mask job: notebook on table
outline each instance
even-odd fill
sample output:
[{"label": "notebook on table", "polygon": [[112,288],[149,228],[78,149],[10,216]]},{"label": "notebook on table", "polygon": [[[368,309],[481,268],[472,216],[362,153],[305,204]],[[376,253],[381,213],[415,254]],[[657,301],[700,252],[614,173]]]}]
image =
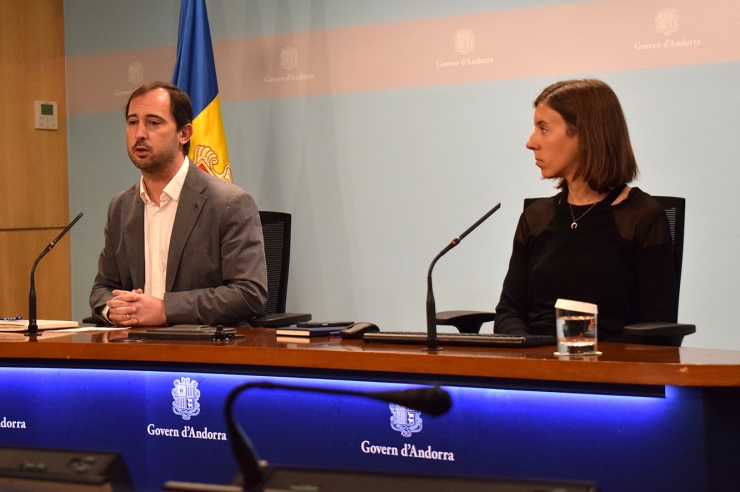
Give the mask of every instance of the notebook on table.
[{"label": "notebook on table", "polygon": [[312,337],[338,335],[347,325],[342,325],[340,326],[318,326],[304,327],[294,326],[283,328],[279,328],[275,331],[277,336],[300,337]]}]

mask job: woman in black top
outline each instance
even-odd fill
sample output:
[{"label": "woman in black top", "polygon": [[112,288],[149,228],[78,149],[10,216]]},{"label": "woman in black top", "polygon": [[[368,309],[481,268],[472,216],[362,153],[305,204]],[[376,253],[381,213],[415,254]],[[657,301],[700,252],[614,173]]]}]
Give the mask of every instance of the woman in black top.
[{"label": "woman in black top", "polygon": [[593,303],[599,307],[599,339],[616,341],[627,324],[652,321],[676,322],[678,301],[669,225],[663,207],[640,189],[627,186],[636,176],[638,172],[621,106],[612,89],[600,80],[588,79],[558,82],[546,88],[535,101],[534,130],[525,146],[532,151],[543,178],[556,179],[561,192],[556,196],[536,201],[522,213],[515,235],[513,251],[496,315],[494,332],[506,333],[555,334],[555,301],[560,298]]}]

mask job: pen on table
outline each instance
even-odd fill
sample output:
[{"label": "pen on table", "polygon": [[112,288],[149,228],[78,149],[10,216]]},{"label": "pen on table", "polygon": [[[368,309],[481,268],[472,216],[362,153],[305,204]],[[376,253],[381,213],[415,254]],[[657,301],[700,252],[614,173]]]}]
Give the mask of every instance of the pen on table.
[{"label": "pen on table", "polygon": [[20,316],[16,316],[14,317],[0,317],[0,321],[16,321],[24,319]]}]

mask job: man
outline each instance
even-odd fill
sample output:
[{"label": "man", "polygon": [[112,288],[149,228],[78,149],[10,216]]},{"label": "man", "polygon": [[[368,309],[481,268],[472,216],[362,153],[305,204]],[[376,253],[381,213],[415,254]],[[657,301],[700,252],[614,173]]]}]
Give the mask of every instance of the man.
[{"label": "man", "polygon": [[126,108],[126,138],[129,157],[142,174],[140,182],[111,199],[105,230],[105,242],[90,298],[94,317],[99,321],[120,326],[154,326],[181,324],[235,324],[261,314],[267,297],[266,270],[262,231],[257,208],[252,197],[241,189],[199,169],[186,158],[192,133],[192,108],[189,96],[171,83],[151,82],[133,91]]}]

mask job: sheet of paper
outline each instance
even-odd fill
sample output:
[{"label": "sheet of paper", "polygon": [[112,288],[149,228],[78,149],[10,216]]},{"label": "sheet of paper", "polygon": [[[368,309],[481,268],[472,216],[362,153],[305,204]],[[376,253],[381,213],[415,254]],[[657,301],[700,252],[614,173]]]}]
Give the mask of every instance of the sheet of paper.
[{"label": "sheet of paper", "polygon": [[[45,330],[67,328],[75,328],[79,326],[79,323],[75,321],[61,320],[37,320],[37,324],[40,331]],[[9,332],[16,332],[27,331],[29,322],[29,320],[4,320],[0,322],[0,331]]]}]

